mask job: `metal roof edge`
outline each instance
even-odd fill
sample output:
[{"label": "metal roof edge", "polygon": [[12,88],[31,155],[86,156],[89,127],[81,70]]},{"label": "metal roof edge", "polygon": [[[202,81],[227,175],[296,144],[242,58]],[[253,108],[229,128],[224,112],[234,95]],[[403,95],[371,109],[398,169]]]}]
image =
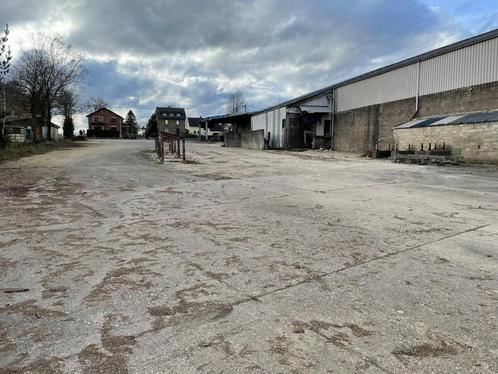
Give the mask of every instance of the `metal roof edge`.
[{"label": "metal roof edge", "polygon": [[344,86],[383,74],[415,63],[420,62],[460,49],[486,41],[498,37],[498,28],[484,33],[438,48],[400,61],[371,71],[322,88],[300,96],[277,105],[271,106],[262,110],[255,112],[255,114],[259,114],[277,109],[283,107],[294,104],[305,99],[311,98]]}]

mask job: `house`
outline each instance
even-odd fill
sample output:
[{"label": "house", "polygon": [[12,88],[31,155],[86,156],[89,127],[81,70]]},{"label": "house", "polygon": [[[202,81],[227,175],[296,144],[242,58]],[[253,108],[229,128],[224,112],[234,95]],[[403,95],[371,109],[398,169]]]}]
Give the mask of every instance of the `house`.
[{"label": "house", "polygon": [[[251,114],[249,127],[244,116],[235,117],[226,120],[237,124],[232,132],[245,133],[248,139],[252,134],[259,140],[251,146],[266,146],[272,148],[308,148],[328,147],[339,151],[352,152],[375,157],[389,156],[395,145],[393,127],[419,117],[443,116],[447,114],[491,110],[498,108],[498,58],[494,58],[498,49],[498,33],[497,29],[395,63],[323,88]],[[237,137],[233,135],[234,140],[237,145]],[[262,144],[261,135],[266,140]]]},{"label": "house", "polygon": [[[5,128],[5,135],[8,141],[14,143],[33,142],[33,122],[31,118],[11,119],[11,118],[6,121]],[[59,132],[60,126],[59,126],[51,122],[51,139],[56,141],[60,140],[60,136]],[[47,139],[47,127],[42,125],[42,139]]]},{"label": "house", "polygon": [[407,122],[394,128],[394,136],[395,150],[399,153],[418,156],[433,155],[450,155],[461,161],[475,163],[489,163],[498,164],[498,110],[493,111],[486,111],[421,118]]},{"label": "house", "polygon": [[187,118],[186,127],[186,131],[191,135],[197,135],[199,134],[201,129],[200,125],[201,117],[189,117]]},{"label": "house", "polygon": [[171,134],[179,134],[180,136],[184,136],[186,132],[186,122],[187,118],[184,108],[176,108],[168,106],[169,107],[156,107],[155,114],[156,119],[157,123],[157,128],[159,132],[163,132]]},{"label": "house", "polygon": [[87,115],[88,121],[88,130],[87,134],[90,136],[103,137],[128,137],[129,133],[129,129],[123,125],[124,118],[109,109],[104,107],[93,112]]}]

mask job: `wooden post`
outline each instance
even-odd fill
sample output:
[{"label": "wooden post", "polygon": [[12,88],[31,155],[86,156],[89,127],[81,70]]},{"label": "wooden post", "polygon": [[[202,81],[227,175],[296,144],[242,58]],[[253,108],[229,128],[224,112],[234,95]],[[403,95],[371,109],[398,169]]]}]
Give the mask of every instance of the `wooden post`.
[{"label": "wooden post", "polygon": [[180,158],[180,151],[181,153],[180,144],[180,139],[178,136],[177,141],[177,157]]},{"label": "wooden post", "polygon": [[164,149],[163,134],[161,133],[159,133],[158,137],[157,135],[158,145],[158,155],[161,162],[162,164],[164,161]]},{"label": "wooden post", "polygon": [[183,162],[187,161],[186,160],[185,147],[185,138],[182,138],[182,144],[183,158]]}]

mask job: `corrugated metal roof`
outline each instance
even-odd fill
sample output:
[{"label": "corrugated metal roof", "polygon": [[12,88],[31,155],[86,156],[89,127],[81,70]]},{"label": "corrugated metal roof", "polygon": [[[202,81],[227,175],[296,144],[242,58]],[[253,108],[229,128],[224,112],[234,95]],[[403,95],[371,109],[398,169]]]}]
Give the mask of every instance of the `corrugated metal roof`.
[{"label": "corrugated metal roof", "polygon": [[413,126],[410,127],[414,128],[418,128],[431,126],[431,124],[432,124],[439,121],[443,119],[444,117],[439,116],[437,117],[432,117],[421,120],[421,121]]},{"label": "corrugated metal roof", "polygon": [[498,111],[495,111],[491,112],[482,112],[474,113],[463,116],[460,118],[452,122],[452,124],[470,124],[477,123],[494,122],[498,122]]},{"label": "corrugated metal roof", "polygon": [[417,120],[412,120],[396,127],[395,128],[397,129],[410,128],[423,121],[425,120],[423,119],[415,119]]},{"label": "corrugated metal roof", "polygon": [[394,128],[395,129],[400,129],[417,128],[438,126],[451,125],[476,124],[494,122],[498,122],[498,110],[494,111],[484,111],[466,114],[443,116],[435,116],[419,119],[409,121]]},{"label": "corrugated metal roof", "polygon": [[445,117],[442,119],[438,121],[431,124],[431,126],[436,126],[445,125],[451,123],[456,120],[457,120],[465,115],[454,115],[456,116],[451,116]]}]

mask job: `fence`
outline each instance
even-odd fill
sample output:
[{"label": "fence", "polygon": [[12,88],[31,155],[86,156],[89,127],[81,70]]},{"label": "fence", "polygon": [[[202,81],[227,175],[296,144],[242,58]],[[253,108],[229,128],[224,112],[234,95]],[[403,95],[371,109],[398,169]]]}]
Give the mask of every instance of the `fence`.
[{"label": "fence", "polygon": [[155,149],[162,163],[164,162],[165,154],[165,143],[167,143],[170,154],[175,154],[177,158],[181,157],[184,162],[186,161],[185,142],[185,137],[178,134],[160,133],[156,138]]}]

